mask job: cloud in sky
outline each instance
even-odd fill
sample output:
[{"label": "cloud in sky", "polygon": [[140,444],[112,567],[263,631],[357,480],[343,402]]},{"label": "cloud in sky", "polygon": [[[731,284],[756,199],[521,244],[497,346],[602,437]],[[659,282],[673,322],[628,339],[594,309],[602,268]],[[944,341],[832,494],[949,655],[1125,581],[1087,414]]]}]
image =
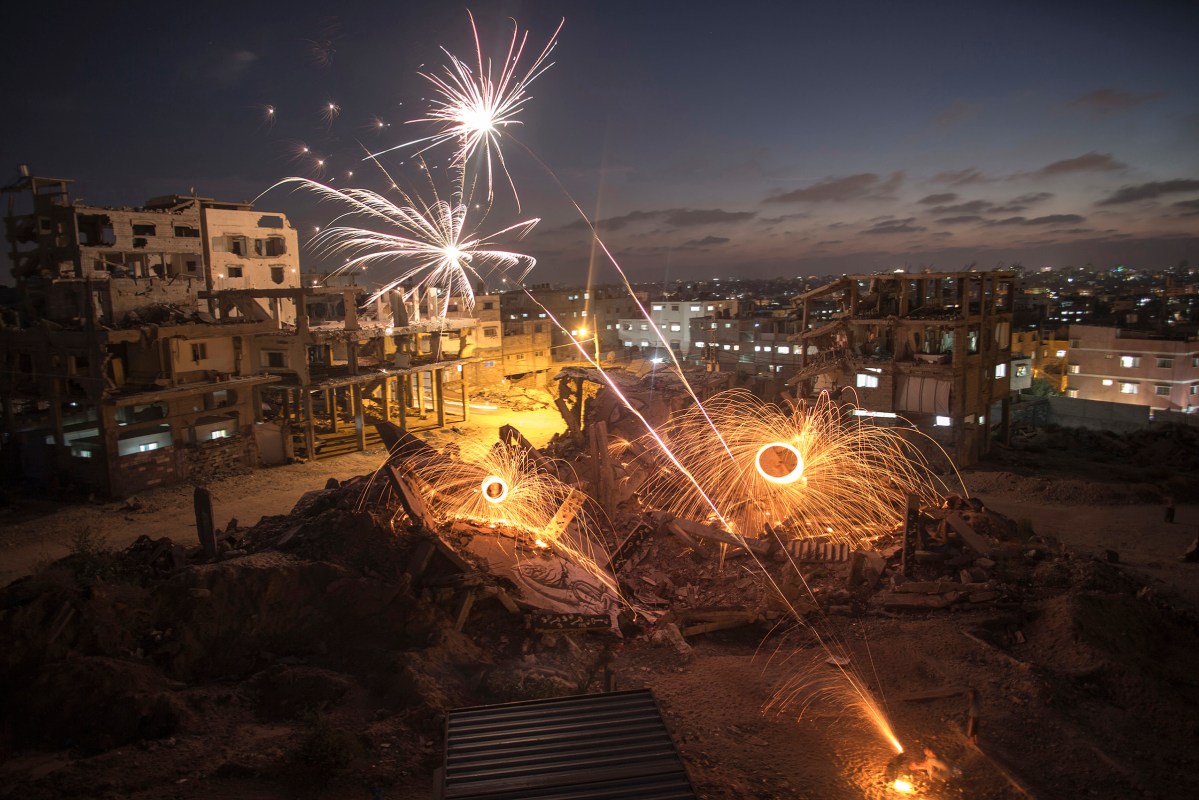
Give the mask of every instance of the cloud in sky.
[{"label": "cloud in sky", "polygon": [[828,178],[810,186],[767,197],[765,202],[774,203],[797,203],[844,202],[868,199],[893,199],[893,193],[903,184],[904,172],[895,172],[885,179],[875,173],[863,173],[836,178]]},{"label": "cloud in sky", "polygon": [[1079,110],[1101,116],[1122,113],[1157,98],[1161,96],[1160,92],[1137,93],[1124,91],[1113,87],[1104,87],[1082,95],[1072,100],[1067,104],[1067,108]]},{"label": "cloud in sky", "polygon": [[931,179],[935,182],[947,184],[951,186],[962,186],[971,184],[992,182],[994,178],[989,178],[976,168],[969,167],[959,170],[945,171],[937,174]]},{"label": "cloud in sky", "polygon": [[936,206],[929,210],[931,213],[966,214],[976,214],[990,210],[994,204],[988,201],[982,200],[975,200],[954,205],[944,206]]},{"label": "cloud in sky", "polygon": [[1193,179],[1176,179],[1162,182],[1152,182],[1136,185],[1130,185],[1122,187],[1112,194],[1096,203],[1096,205],[1105,206],[1124,204],[1155,198],[1167,194],[1199,191],[1199,180]]},{"label": "cloud in sky", "polygon": [[[622,215],[601,219],[596,226],[602,231],[613,232],[637,223],[651,221],[659,221],[675,228],[693,227],[711,224],[722,224],[739,222],[751,219],[757,215],[754,211],[727,211],[720,209],[692,209],[676,208],[651,211],[635,210]],[[587,229],[587,223],[582,220],[577,220],[564,226],[563,229]]]},{"label": "cloud in sky", "polygon": [[1125,164],[1114,159],[1110,153],[1089,152],[1081,156],[1052,162],[1030,174],[1037,177],[1046,177],[1077,172],[1100,171],[1112,171],[1127,168]]},{"label": "cloud in sky", "polygon": [[990,210],[994,213],[1009,213],[1014,214],[1025,210],[1032,205],[1043,202],[1053,197],[1055,194],[1048,192],[1036,192],[1025,194],[1015,198],[1002,205],[994,207]]},{"label": "cloud in sky", "polygon": [[960,196],[955,193],[934,193],[927,196],[916,202],[923,204],[935,205],[953,202]]},{"label": "cloud in sky", "polygon": [[882,222],[864,230],[863,233],[868,234],[891,234],[918,233],[927,230],[925,227],[913,225],[915,218],[910,217],[903,219],[895,219]]},{"label": "cloud in sky", "polygon": [[1054,214],[1029,219],[1022,216],[1017,216],[991,221],[987,225],[994,226],[1010,226],[1014,225],[1027,226],[1062,224],[1076,224],[1084,221],[1085,217],[1074,214]]},{"label": "cloud in sky", "polygon": [[933,120],[934,129],[944,130],[968,119],[976,113],[979,107],[975,104],[969,103],[960,99],[956,99],[950,105],[935,116]]},{"label": "cloud in sky", "polygon": [[723,244],[727,243],[731,241],[728,237],[714,236],[707,236],[701,239],[692,240],[685,242],[684,247],[704,247]]}]

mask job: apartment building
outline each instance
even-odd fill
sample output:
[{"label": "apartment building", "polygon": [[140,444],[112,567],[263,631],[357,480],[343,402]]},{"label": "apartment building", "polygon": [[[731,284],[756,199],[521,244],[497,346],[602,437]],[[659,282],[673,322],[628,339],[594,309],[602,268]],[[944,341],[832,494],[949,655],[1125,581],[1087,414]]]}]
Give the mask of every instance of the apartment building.
[{"label": "apartment building", "polygon": [[[739,306],[738,300],[732,299],[678,300],[651,300],[646,306],[648,317],[640,313],[617,320],[616,325],[619,332],[620,345],[628,352],[633,350],[646,351],[668,346],[680,357],[686,357],[692,354],[693,331],[692,326],[693,321],[719,317],[727,318],[736,316]],[[666,345],[650,325],[651,321],[665,340]]]},{"label": "apartment building", "polygon": [[1071,397],[1148,406],[1151,410],[1192,412],[1199,408],[1199,337],[1180,335],[1161,335],[1101,326],[1071,325],[1069,329],[1070,349],[1066,394]]},{"label": "apartment building", "polygon": [[[800,365],[789,381],[801,397],[813,397],[821,391],[830,391],[839,399],[854,399],[862,414],[885,420],[900,415],[946,446],[960,463],[969,465],[989,449],[992,424],[1006,425],[1010,398],[1011,326],[1016,273],[997,272],[897,273],[846,277],[800,296],[803,318],[792,345],[800,347]],[[814,303],[835,300],[841,309],[827,322],[815,327],[808,325]],[[1000,400],[1003,411],[1001,420],[989,420],[991,405]]]},{"label": "apartment building", "polygon": [[[71,202],[68,180],[36,177],[23,168],[17,180],[1,189],[8,202],[5,224],[21,307],[0,324],[0,462],[8,473],[121,497],[150,486],[203,477],[223,468],[281,462],[294,455],[312,458],[322,455],[323,437],[339,435],[339,422],[353,425],[349,447],[365,448],[371,420],[415,416],[445,424],[445,392],[461,393],[466,414],[466,381],[460,377],[463,345],[472,339],[475,320],[430,318],[415,301],[389,297],[358,313],[363,296],[357,287],[301,287],[297,235],[285,215],[255,210],[251,205],[180,196],[153,199],[140,208],[112,208]],[[315,322],[308,309],[321,309]]]}]

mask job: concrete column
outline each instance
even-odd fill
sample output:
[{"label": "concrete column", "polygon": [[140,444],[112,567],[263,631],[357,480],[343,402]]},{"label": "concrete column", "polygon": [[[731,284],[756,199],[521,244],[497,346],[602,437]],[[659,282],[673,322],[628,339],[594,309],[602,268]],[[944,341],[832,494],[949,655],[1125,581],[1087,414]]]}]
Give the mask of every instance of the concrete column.
[{"label": "concrete column", "polygon": [[332,433],[338,433],[337,388],[333,387],[326,390],[325,394],[327,411],[330,419]]},{"label": "concrete column", "polygon": [[445,427],[444,382],[444,368],[439,368],[432,371],[432,391],[436,411],[437,423],[439,427]]},{"label": "concrete column", "polygon": [[365,450],[366,445],[365,436],[365,427],[364,412],[362,398],[362,387],[358,384],[352,384],[350,393],[353,411],[355,431],[358,451]]},{"label": "concrete column", "polygon": [[462,407],[463,423],[468,422],[470,413],[469,401],[466,378],[466,371],[464,367],[461,376],[461,387]]},{"label": "concrete column", "polygon": [[424,391],[423,372],[419,371],[414,374],[415,382],[415,388],[414,403],[418,413],[418,417],[422,419],[425,417],[425,406]]},{"label": "concrete column", "polygon": [[401,430],[406,430],[406,422],[407,416],[409,379],[407,375],[396,376],[396,383],[397,403],[400,413],[399,425]]},{"label": "concrete column", "polygon": [[306,387],[300,387],[301,396],[300,400],[304,418],[304,435],[307,459],[311,460],[315,459],[316,455],[315,450],[315,436],[313,420],[313,407],[311,393]]},{"label": "concrete column", "polygon": [[388,422],[392,422],[392,416],[390,400],[390,389],[389,385],[392,378],[386,375],[382,380],[379,392],[384,411],[384,419]]}]

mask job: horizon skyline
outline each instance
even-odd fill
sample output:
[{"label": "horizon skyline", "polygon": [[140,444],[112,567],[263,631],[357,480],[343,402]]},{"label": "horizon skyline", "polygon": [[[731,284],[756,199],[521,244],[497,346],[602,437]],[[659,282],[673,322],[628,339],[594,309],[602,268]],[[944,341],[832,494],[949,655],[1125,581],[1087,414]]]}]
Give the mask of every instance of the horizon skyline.
[{"label": "horizon skyline", "polygon": [[[528,281],[587,281],[594,252],[585,225],[553,183],[562,180],[636,282],[728,276],[751,279],[931,268],[944,271],[1012,265],[1162,268],[1199,259],[1199,77],[1186,55],[1186,35],[1199,11],[1164,1],[1136,12],[1116,3],[1045,8],[1022,2],[969,11],[933,1],[902,7],[865,1],[809,15],[815,4],[779,10],[762,3],[740,4],[736,15],[663,4],[632,13],[637,4],[527,1],[471,4],[485,53],[502,55],[515,17],[536,54],[564,15],[565,24],[549,70],[532,84],[521,126],[504,151],[527,216],[542,220],[517,247],[540,261]],[[189,191],[227,201],[252,199],[286,176],[324,173],[331,186],[377,188],[386,182],[359,155],[428,134],[427,127],[404,122],[426,114],[431,85],[419,72],[440,72],[447,51],[468,59],[473,49],[466,9],[429,4],[357,15],[351,2],[333,19],[317,4],[299,3],[283,21],[251,7],[231,29],[217,12],[191,25],[170,19],[147,22],[146,53],[97,47],[139,18],[137,6],[92,16],[90,34],[66,32],[62,58],[33,82],[16,65],[36,60],[38,36],[22,37],[8,52],[3,80],[25,123],[0,133],[0,152],[36,175],[74,179],[74,198],[96,205],[139,205],[151,197]],[[287,212],[304,240],[333,214],[329,207],[277,189],[256,201],[258,208]],[[445,168],[446,152],[427,152],[429,170],[414,178],[411,148],[380,158],[399,184],[425,193],[424,176]],[[487,226],[517,220],[508,189],[499,178]],[[594,271],[597,284],[619,279],[608,266]],[[331,267],[303,251],[310,272]]]}]

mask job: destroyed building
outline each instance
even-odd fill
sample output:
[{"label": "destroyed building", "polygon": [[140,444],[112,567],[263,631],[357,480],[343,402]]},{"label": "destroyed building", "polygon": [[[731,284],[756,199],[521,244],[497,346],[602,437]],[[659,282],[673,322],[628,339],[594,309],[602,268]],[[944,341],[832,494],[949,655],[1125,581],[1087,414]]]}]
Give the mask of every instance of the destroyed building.
[{"label": "destroyed building", "polygon": [[[995,271],[991,272],[906,273],[846,277],[800,296],[803,316],[799,333],[790,337],[799,350],[799,370],[787,381],[799,397],[811,397],[825,389],[840,399],[854,400],[860,413],[883,421],[900,415],[945,447],[959,464],[970,465],[989,449],[992,426],[1002,429],[1008,425],[1010,398],[1011,329],[1016,273]],[[835,299],[840,309],[825,324],[809,326],[813,309]]]},{"label": "destroyed building", "polygon": [[359,314],[360,288],[302,286],[298,236],[285,215],[195,196],[153,198],[140,208],[110,208],[71,201],[68,179],[35,177],[24,166],[18,180],[2,188],[8,202],[4,221],[21,305],[0,324],[0,404],[3,408],[3,466],[10,474],[116,496],[231,469],[283,462],[295,455],[311,458],[367,447],[371,421],[417,418],[445,425],[445,392],[461,393],[464,415],[466,383],[461,379],[461,356],[473,338],[473,318],[433,319],[415,302],[387,296]]}]

